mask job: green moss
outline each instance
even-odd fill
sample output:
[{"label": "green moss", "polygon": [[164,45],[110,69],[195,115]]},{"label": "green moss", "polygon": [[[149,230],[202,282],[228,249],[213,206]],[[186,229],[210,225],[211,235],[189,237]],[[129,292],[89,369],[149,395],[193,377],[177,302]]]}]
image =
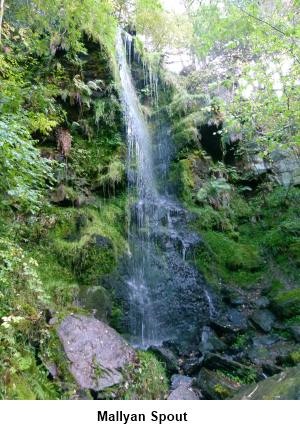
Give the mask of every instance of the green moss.
[{"label": "green moss", "polygon": [[81,286],[80,291],[80,296],[81,302],[85,309],[87,309],[91,311],[95,310],[96,312],[95,316],[99,319],[103,321],[108,321],[111,315],[112,309],[112,299],[106,289],[100,286],[95,286],[91,287]]},{"label": "green moss", "polygon": [[289,357],[293,365],[295,365],[300,364],[300,350],[298,350],[293,352],[292,352]]},{"label": "green moss", "polygon": [[226,234],[218,232],[202,232],[205,244],[203,248],[200,248],[196,255],[196,262],[199,269],[203,271],[209,280],[216,284],[222,279],[226,282],[240,285],[244,285],[248,283],[257,281],[261,275],[260,271],[262,262],[259,251],[254,245],[245,243],[237,242],[229,238]]},{"label": "green moss", "polygon": [[54,251],[60,263],[68,267],[80,283],[88,285],[97,285],[99,277],[104,274],[111,273],[115,267],[117,258],[126,251],[126,242],[123,235],[124,224],[124,200],[116,199],[111,202],[98,201],[95,207],[89,207],[79,210],[74,209],[60,210],[57,225],[50,234],[53,244]]},{"label": "green moss", "polygon": [[230,397],[231,395],[231,394],[228,389],[220,384],[217,384],[214,388],[215,393],[222,399],[226,399]]},{"label": "green moss", "polygon": [[43,288],[49,299],[55,305],[57,310],[64,309],[69,306],[72,305],[78,295],[79,287],[73,274],[66,266],[61,264],[50,248],[50,247],[40,245],[32,250],[31,254],[38,263],[37,271],[42,282]]},{"label": "green moss", "polygon": [[291,318],[295,317],[300,314],[300,288],[296,288],[288,291],[283,291],[274,296],[272,300],[272,307],[274,311],[279,316],[284,319],[285,318]]}]

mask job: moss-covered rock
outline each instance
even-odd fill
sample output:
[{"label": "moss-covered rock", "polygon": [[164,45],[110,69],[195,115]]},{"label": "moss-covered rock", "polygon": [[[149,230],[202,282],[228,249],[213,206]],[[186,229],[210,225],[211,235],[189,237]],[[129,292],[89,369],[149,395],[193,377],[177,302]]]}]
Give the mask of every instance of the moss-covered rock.
[{"label": "moss-covered rock", "polygon": [[202,368],[197,378],[195,385],[202,391],[206,398],[216,400],[228,399],[229,397],[233,396],[235,392],[239,390],[240,386],[238,382],[234,381],[220,372],[216,372],[205,368]]},{"label": "moss-covered rock", "polygon": [[293,368],[287,369],[281,373],[272,377],[266,379],[262,381],[243,388],[232,398],[235,400],[300,400],[300,366],[298,366]]},{"label": "moss-covered rock", "polygon": [[80,210],[72,209],[67,209],[59,211],[60,216],[56,225],[50,235],[53,243],[53,250],[61,264],[68,267],[72,272],[80,283],[84,285],[97,285],[101,276],[112,272],[116,264],[117,257],[126,251],[126,242],[123,236],[124,222],[124,211],[123,207],[118,205],[119,199],[116,204],[109,204],[94,208],[88,207]]},{"label": "moss-covered rock", "polygon": [[300,288],[296,288],[294,289],[280,292],[273,297],[271,305],[275,313],[282,319],[296,317],[294,316],[300,315]]},{"label": "moss-covered rock", "polygon": [[95,317],[103,321],[107,322],[112,312],[112,299],[106,289],[100,286],[96,286],[90,287],[82,286],[80,289],[80,296],[81,302],[84,308],[94,312]]},{"label": "moss-covered rock", "polygon": [[196,261],[198,266],[215,285],[220,278],[224,281],[229,283],[241,285],[256,281],[259,277],[262,263],[262,259],[256,246],[251,243],[245,243],[231,239],[227,234],[219,232],[209,231],[202,233],[206,245],[197,251]]}]

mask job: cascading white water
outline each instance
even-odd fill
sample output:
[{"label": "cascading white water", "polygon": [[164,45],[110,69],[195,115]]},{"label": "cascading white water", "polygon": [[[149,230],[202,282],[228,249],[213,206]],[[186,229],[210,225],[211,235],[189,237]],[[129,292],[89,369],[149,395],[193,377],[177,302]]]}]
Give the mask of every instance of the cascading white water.
[{"label": "cascading white water", "polygon": [[[167,185],[167,173],[170,162],[171,145],[166,127],[156,124],[155,138],[151,135],[149,126],[143,115],[142,110],[132,78],[130,63],[134,58],[133,41],[130,35],[120,30],[117,37],[117,58],[119,66],[121,96],[127,135],[127,165],[129,209],[128,237],[130,252],[124,276],[123,298],[128,306],[126,326],[131,336],[131,342],[140,347],[159,344],[165,340],[192,337],[210,313],[211,303],[208,299],[203,279],[187,259],[190,250],[199,243],[199,237],[186,229],[188,214],[169,194]],[[158,80],[152,70],[141,63],[144,85],[154,107],[158,107]]]},{"label": "cascading white water", "polygon": [[149,246],[149,218],[153,204],[158,195],[153,174],[151,139],[147,124],[143,116],[133,83],[128,63],[130,64],[132,51],[132,39],[130,35],[119,30],[117,37],[117,52],[121,85],[121,96],[125,119],[128,145],[127,158],[127,169],[130,205],[128,237],[131,255],[131,276],[127,283],[129,292],[130,312],[130,331],[137,342],[144,346],[155,343],[157,337],[156,328],[156,322],[154,317],[150,295],[146,283],[144,269],[147,265],[147,258],[150,251]]}]

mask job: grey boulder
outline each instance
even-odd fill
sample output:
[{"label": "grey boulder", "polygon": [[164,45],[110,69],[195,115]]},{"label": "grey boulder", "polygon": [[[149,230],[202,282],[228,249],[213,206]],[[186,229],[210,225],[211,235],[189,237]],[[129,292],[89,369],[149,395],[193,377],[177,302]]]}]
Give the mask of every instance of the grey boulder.
[{"label": "grey boulder", "polygon": [[63,345],[67,357],[70,362],[69,369],[81,389],[91,389],[95,391],[100,391],[110,387],[121,383],[123,379],[121,371],[127,365],[135,360],[135,352],[116,331],[104,323],[92,317],[80,315],[70,315],[63,320],[58,329],[58,334]]}]

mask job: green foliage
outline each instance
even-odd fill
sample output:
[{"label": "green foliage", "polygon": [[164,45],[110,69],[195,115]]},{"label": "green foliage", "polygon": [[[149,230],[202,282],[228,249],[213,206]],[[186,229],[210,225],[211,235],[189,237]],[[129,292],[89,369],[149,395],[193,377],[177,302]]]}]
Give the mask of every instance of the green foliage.
[{"label": "green foliage", "polygon": [[34,142],[31,138],[29,133],[25,127],[13,117],[7,116],[0,121],[0,145],[1,149],[0,154],[0,191],[2,200],[2,204],[12,206],[22,211],[34,213],[39,210],[45,201],[45,192],[49,185],[49,181],[53,181],[51,165],[46,159],[41,158],[39,152],[34,146]]},{"label": "green foliage", "polygon": [[250,384],[256,381],[257,381],[257,373],[255,369],[248,368],[250,369],[247,372],[242,375],[240,375],[234,372],[231,372],[223,370],[217,370],[217,375],[219,372],[220,376],[224,376],[231,380],[232,381],[237,382],[237,383],[242,385],[246,384]]},{"label": "green foliage", "polygon": [[37,262],[28,256],[20,247],[5,239],[0,239],[0,315],[1,319],[0,330],[0,376],[2,383],[0,389],[0,398],[23,399],[53,399],[58,397],[58,392],[54,384],[48,381],[46,370],[40,365],[36,365],[34,345],[42,338],[46,336],[47,332],[43,317],[43,312],[48,302],[48,298],[42,287],[42,283],[38,275]]},{"label": "green foliage", "polygon": [[231,191],[231,187],[228,183],[225,178],[219,178],[209,182],[203,187],[199,190],[196,197],[197,201],[201,203],[206,202],[211,203],[212,199],[219,198],[225,192],[229,192]]},{"label": "green foliage", "polygon": [[169,79],[173,92],[167,105],[174,133],[174,138],[179,147],[190,147],[200,143],[199,125],[213,122],[222,124],[222,128],[219,132],[222,138],[224,156],[231,141],[236,142],[235,157],[243,157],[260,152],[265,158],[276,149],[287,149],[299,145],[299,87],[298,83],[300,50],[297,41],[299,30],[299,18],[295,19],[297,7],[293,1],[287,4],[281,0],[271,3],[226,0],[221,3],[217,1],[204,2],[194,1],[192,6],[187,7],[188,21],[192,27],[191,36],[186,38],[185,47],[199,62],[197,70],[185,70],[180,77]]},{"label": "green foliage", "polygon": [[[5,239],[1,239],[0,244],[0,275],[1,297],[6,299],[1,301],[1,306],[0,310],[2,319],[6,316],[9,318],[8,323],[16,318],[16,322],[26,324],[26,318],[39,320],[40,316],[34,305],[41,306],[45,304],[47,297],[43,294],[42,285],[37,273],[37,262],[33,259],[28,257],[20,247]],[[10,316],[11,312],[14,315]]]},{"label": "green foliage", "polygon": [[120,397],[126,400],[136,400],[140,399],[147,400],[160,400],[165,399],[168,391],[168,384],[165,367],[151,352],[143,351],[138,351],[138,363],[129,367],[126,371],[126,377],[128,381],[126,385],[123,389],[124,390]]},{"label": "green foliage", "polygon": [[19,31],[26,40],[26,47],[28,51],[38,53],[39,55],[50,54],[54,55],[57,50],[63,49],[69,52],[73,56],[85,51],[81,38],[83,32],[96,40],[100,41],[110,52],[114,50],[114,45],[116,25],[116,21],[113,15],[113,3],[109,0],[71,0],[67,0],[62,3],[60,0],[36,0],[30,3],[15,1],[10,7],[6,19],[16,25]]},{"label": "green foliage", "polygon": [[291,353],[289,358],[293,366],[294,365],[298,365],[300,362],[300,350],[296,350],[298,351],[295,351]]},{"label": "green foliage", "polygon": [[75,136],[73,145],[71,150],[70,159],[71,164],[77,177],[79,177],[81,182],[84,177],[87,185],[103,190],[104,194],[113,194],[119,185],[121,189],[124,181],[125,168],[123,160],[123,144],[118,133],[110,136],[96,137],[89,141],[78,136]]}]

